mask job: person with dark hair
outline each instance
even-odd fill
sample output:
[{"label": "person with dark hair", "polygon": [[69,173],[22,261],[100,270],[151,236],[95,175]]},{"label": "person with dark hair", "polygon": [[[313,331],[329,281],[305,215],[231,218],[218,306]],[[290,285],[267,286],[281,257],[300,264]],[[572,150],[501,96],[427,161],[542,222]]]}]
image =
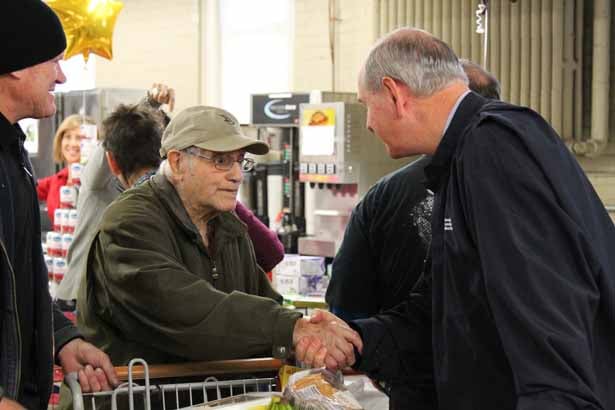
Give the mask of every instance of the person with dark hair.
[{"label": "person with dark hair", "polygon": [[48,287],[48,277],[42,251],[38,200],[28,154],[24,147],[25,136],[17,121],[26,118],[46,118],[56,112],[55,99],[52,93],[56,84],[64,83],[66,78],[59,64],[66,47],[66,38],[59,19],[47,5],[39,0],[22,0],[3,3],[0,30],[0,116],[0,389],[0,409],[47,408],[52,386],[52,374],[54,361],[60,364],[65,374],[77,372],[83,391],[109,389],[111,384],[117,384],[117,377],[107,355],[82,339],[78,331],[51,300]]},{"label": "person with dark hair", "polygon": [[[499,409],[503,410],[574,409],[603,410],[615,408],[615,251],[615,225],[579,164],[551,126],[534,110],[484,98],[469,90],[467,78],[456,55],[447,44],[425,31],[404,27],[385,36],[371,50],[359,75],[359,98],[367,107],[367,125],[385,144],[393,157],[422,153],[432,155],[431,164],[425,168],[429,188],[435,193],[432,217],[431,266],[412,290],[408,300],[390,311],[350,323],[362,336],[363,347],[357,346],[357,369],[418,388],[425,382],[426,370],[432,369],[437,391],[438,410]],[[296,348],[298,357],[322,348],[307,343]],[[335,316],[323,311],[314,320],[338,322]],[[318,361],[308,357],[308,364],[337,363],[331,356]]]},{"label": "person with dark hair", "polygon": [[137,105],[119,105],[112,114],[103,121],[103,131],[104,135],[103,146],[106,152],[106,158],[111,171],[125,189],[132,187],[146,180],[155,173],[161,161],[158,153],[163,129],[163,119],[159,112]]},{"label": "person with dark hair", "polygon": [[[85,273],[85,269],[87,254],[96,229],[102,216],[102,212],[125,188],[111,171],[107,160],[104,146],[101,142],[93,150],[82,172],[80,189],[77,201],[77,208],[79,212],[79,218],[75,231],[73,241],[68,251],[67,260],[68,270],[57,289],[56,294],[59,300],[70,301],[76,299],[81,279]],[[175,91],[164,84],[154,83],[144,99],[138,105],[144,110],[157,110],[163,129],[171,120],[161,106],[166,105],[170,111],[175,105]]]}]

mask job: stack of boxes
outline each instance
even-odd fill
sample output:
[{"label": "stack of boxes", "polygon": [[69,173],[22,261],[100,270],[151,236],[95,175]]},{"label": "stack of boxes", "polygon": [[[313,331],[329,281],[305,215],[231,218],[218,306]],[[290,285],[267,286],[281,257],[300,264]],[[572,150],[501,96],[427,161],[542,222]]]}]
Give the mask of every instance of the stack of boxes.
[{"label": "stack of boxes", "polygon": [[273,283],[276,290],[283,295],[296,295],[321,297],[325,295],[329,277],[326,274],[325,261],[324,257],[287,254],[282,261],[273,269]]},{"label": "stack of boxes", "polygon": [[[57,287],[63,278],[67,270],[67,258],[68,249],[72,243],[74,233],[78,219],[78,212],[76,208],[78,191],[83,164],[76,163],[70,165],[68,184],[60,188],[60,207],[54,211],[53,224],[53,231],[47,232],[46,241],[43,245],[44,257],[48,273],[50,295],[55,300]],[[60,396],[59,391],[63,377],[63,373],[60,367],[55,364],[53,376],[54,384],[49,403],[49,408],[55,408],[59,403]],[[63,312],[71,321],[76,322],[74,312],[67,311]]]},{"label": "stack of boxes", "polygon": [[43,245],[44,256],[48,271],[50,291],[51,296],[55,298],[56,288],[63,278],[67,270],[67,263],[66,258],[70,245],[72,244],[74,231],[78,220],[78,212],[75,208],[76,206],[78,189],[80,182],[81,171],[83,166],[78,163],[73,163],[70,168],[68,185],[60,187],[60,208],[55,210],[53,221],[53,231],[47,232],[46,241]]}]

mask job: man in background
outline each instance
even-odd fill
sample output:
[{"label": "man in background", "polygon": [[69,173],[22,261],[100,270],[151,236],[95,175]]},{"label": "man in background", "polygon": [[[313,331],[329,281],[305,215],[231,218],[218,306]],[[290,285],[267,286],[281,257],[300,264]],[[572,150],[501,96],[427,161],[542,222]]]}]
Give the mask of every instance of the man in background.
[{"label": "man in background", "polygon": [[[103,210],[125,189],[109,168],[104,146],[101,142],[96,146],[83,170],[78,198],[77,208],[79,212],[79,219],[76,227],[73,241],[68,251],[67,260],[68,270],[57,290],[57,297],[62,300],[68,301],[76,299],[80,283],[85,271],[87,254],[96,229],[102,217]],[[175,104],[175,90],[163,84],[154,83],[144,99],[138,104],[144,109],[158,110],[165,127],[170,119],[162,109],[162,105],[168,105],[168,111],[172,111]],[[108,132],[103,132],[104,136],[109,136]]]}]

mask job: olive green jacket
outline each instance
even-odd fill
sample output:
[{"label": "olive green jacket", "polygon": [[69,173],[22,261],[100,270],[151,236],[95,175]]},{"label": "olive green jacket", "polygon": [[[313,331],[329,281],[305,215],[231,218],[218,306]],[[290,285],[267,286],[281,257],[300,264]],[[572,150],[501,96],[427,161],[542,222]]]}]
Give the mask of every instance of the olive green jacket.
[{"label": "olive green jacket", "polygon": [[78,302],[78,325],[85,338],[109,354],[114,365],[125,365],[131,358],[140,357],[152,364],[197,360],[211,360],[245,358],[261,355],[279,355],[290,351],[294,324],[301,314],[280,307],[281,296],[273,290],[263,271],[257,265],[253,249],[244,224],[231,212],[220,214],[209,223],[214,232],[212,254],[207,252],[197,229],[191,221],[174,187],[161,175],[156,175],[146,183],[125,192],[107,208],[90,250],[87,265],[87,280],[81,283]]}]

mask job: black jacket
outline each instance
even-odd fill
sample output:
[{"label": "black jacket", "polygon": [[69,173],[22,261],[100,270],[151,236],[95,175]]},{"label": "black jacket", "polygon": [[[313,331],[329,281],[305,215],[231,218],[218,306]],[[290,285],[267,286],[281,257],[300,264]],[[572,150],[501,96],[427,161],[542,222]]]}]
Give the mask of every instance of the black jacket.
[{"label": "black jacket", "polygon": [[[19,181],[11,180],[8,176],[8,168],[10,162],[20,161],[31,175],[32,168],[22,144],[20,144],[20,158],[16,158],[12,153],[0,147],[0,307],[2,311],[0,318],[0,385],[4,395],[23,403],[37,403],[38,408],[46,408],[51,391],[54,354],[54,334],[56,349],[60,349],[70,340],[79,335],[76,329],[51,302],[48,289],[48,277],[41,247],[39,208],[35,192],[32,196],[33,202],[28,204],[16,203],[12,195],[11,184],[26,183],[34,190],[34,182],[31,177]],[[16,287],[18,283],[17,275],[32,275],[32,288],[31,303],[33,304],[35,321],[33,329],[21,329],[16,297],[22,293]],[[33,268],[31,272],[25,272],[18,266],[12,266],[10,256],[14,250],[14,232],[19,229],[27,229],[32,230],[33,251],[31,264]],[[35,380],[22,380],[22,332],[32,332],[33,356],[36,368],[28,371]],[[17,207],[26,207],[33,216],[34,226],[14,226],[14,215]],[[0,138],[6,138],[10,134],[17,133],[22,142],[25,137],[18,125],[12,126],[0,112]],[[28,392],[23,392],[21,397],[17,397],[25,383],[31,384],[37,390],[36,397],[24,397]]]},{"label": "black jacket", "polygon": [[427,157],[423,157],[380,179],[366,194],[354,209],[347,225],[342,244],[333,262],[331,281],[327,290],[326,301],[336,314],[346,320],[344,313],[350,314],[351,318],[367,317],[393,307],[407,299],[410,290],[422,273],[429,243],[431,239],[431,214],[433,203],[433,195],[429,193],[425,186],[424,168],[431,160]]},{"label": "black jacket", "polygon": [[488,409],[515,410],[572,409],[615,409],[615,226],[582,170],[559,137],[541,117],[529,109],[485,100],[472,92],[463,100],[426,171],[435,196],[432,224],[432,275],[421,282],[407,303],[391,313],[355,323],[366,341],[361,367],[394,371],[398,377],[415,383],[412,360],[428,350],[428,333],[432,327],[433,360],[440,410]]}]

